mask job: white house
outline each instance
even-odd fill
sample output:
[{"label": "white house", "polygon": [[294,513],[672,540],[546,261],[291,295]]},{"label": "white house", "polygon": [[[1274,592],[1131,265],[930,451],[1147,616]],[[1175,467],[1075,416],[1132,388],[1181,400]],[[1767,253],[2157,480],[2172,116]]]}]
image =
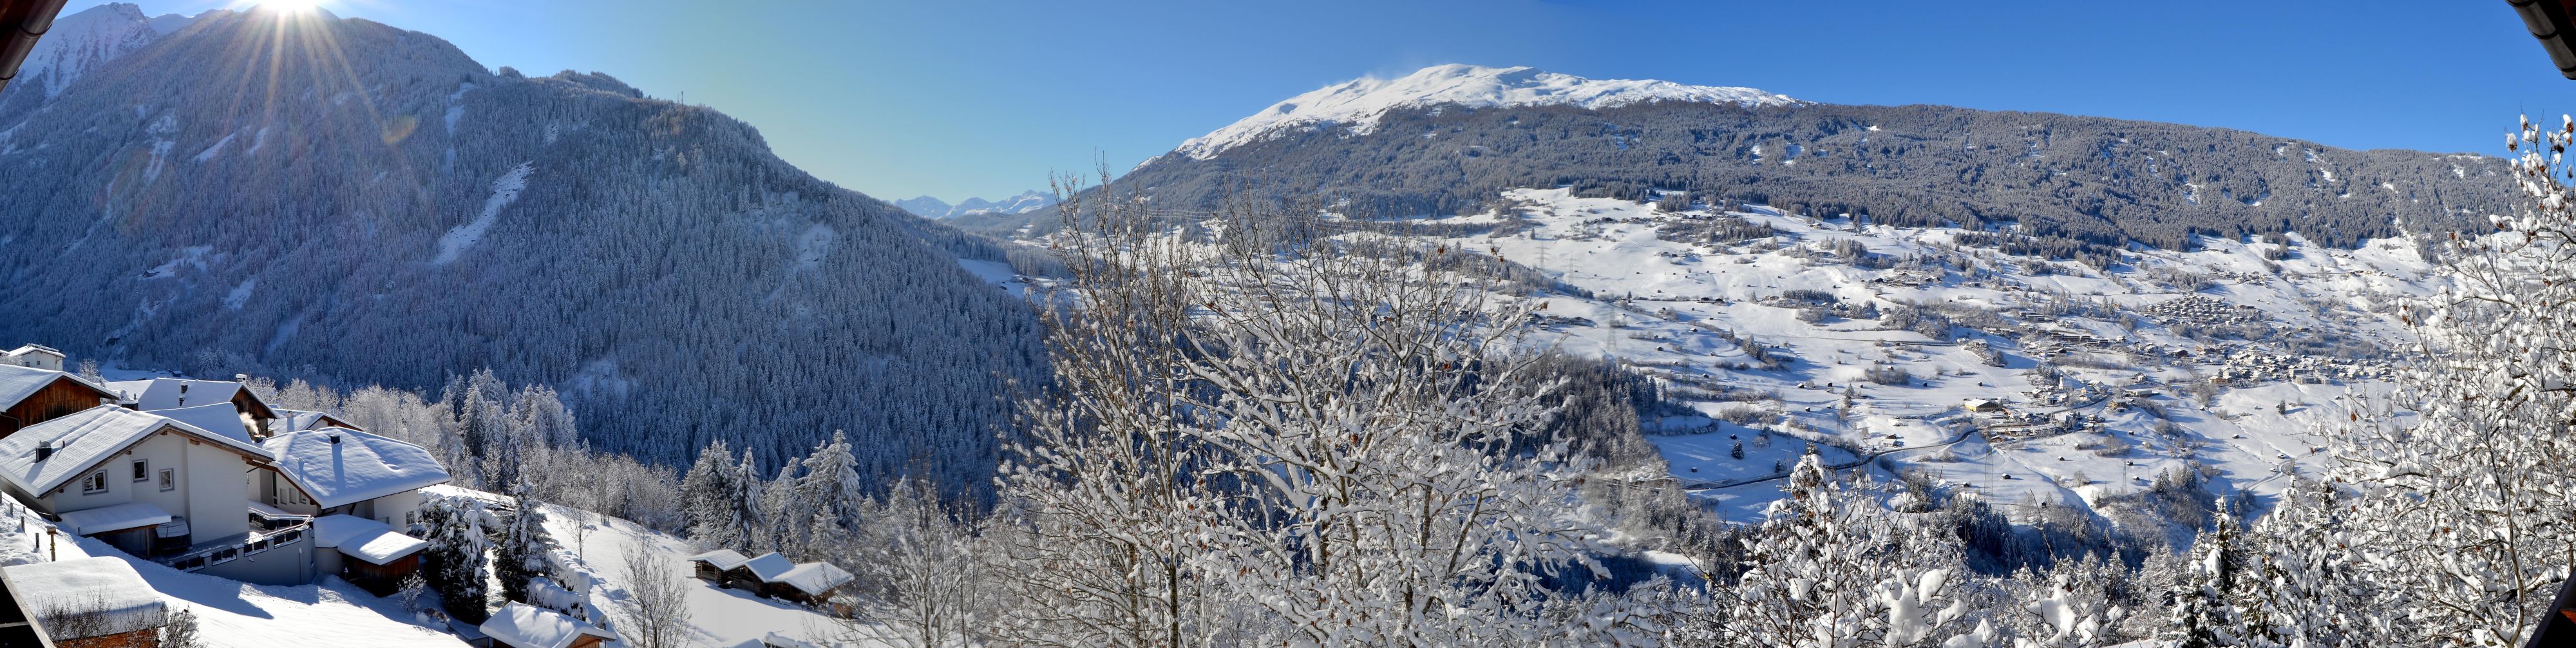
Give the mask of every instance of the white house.
[{"label": "white house", "polygon": [[451,476],[429,451],[409,443],[341,427],[278,433],[260,444],[275,461],[251,473],[248,493],[253,501],[294,515],[309,516],[346,515],[400,529],[417,523],[421,488],[450,482]]},{"label": "white house", "polygon": [[44,346],[32,344],[25,344],[17,348],[6,352],[0,352],[0,364],[5,364],[57,371],[64,371],[66,355],[58,351]]},{"label": "white house", "polygon": [[250,473],[274,462],[271,453],[234,435],[218,434],[162,415],[103,405],[25,428],[0,440],[0,488],[38,512],[56,517],[66,532],[98,538],[133,555],[151,558],[179,568],[263,584],[302,583],[311,580],[310,554],[301,526],[283,529],[252,528],[247,498]]}]

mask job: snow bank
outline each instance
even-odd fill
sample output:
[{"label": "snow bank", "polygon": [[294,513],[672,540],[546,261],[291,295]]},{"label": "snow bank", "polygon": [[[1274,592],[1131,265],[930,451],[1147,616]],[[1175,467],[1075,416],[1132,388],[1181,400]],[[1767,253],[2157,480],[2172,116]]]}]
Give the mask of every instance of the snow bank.
[{"label": "snow bank", "polygon": [[1397,79],[1362,78],[1299,95],[1203,136],[1186,141],[1174,152],[1205,160],[1227,149],[1303,128],[1347,124],[1355,133],[1369,133],[1385,113],[1399,109],[1456,103],[1472,108],[1532,105],[1564,105],[1595,109],[1655,101],[1730,103],[1746,106],[1791,105],[1797,100],[1751,88],[1697,86],[1654,80],[1597,80],[1521,67],[1499,68],[1452,64],[1428,67]]}]

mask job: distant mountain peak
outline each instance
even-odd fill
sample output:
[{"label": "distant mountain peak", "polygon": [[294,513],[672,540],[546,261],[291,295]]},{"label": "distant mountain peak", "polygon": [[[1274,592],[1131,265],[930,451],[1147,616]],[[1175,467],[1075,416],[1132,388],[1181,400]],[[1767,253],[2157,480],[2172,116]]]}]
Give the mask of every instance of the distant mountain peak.
[{"label": "distant mountain peak", "polygon": [[924,218],[941,219],[976,214],[992,213],[1023,214],[1032,212],[1055,204],[1056,198],[1052,193],[1036,190],[1031,190],[1000,200],[988,200],[981,198],[969,198],[952,205],[935,197],[924,195],[909,199],[893,201],[897,206]]},{"label": "distant mountain peak", "polygon": [[1207,159],[1224,150],[1291,131],[1320,126],[1343,125],[1362,135],[1374,129],[1380,118],[1391,110],[1443,104],[1459,104],[1476,108],[1531,105],[1566,105],[1598,109],[1652,101],[1731,103],[1749,107],[1800,103],[1796,99],[1751,88],[1688,85],[1658,80],[1599,80],[1523,67],[1489,67],[1459,64],[1430,66],[1396,79],[1361,78],[1298,95],[1220,129],[1181,144],[1175,151],[1196,159]]}]

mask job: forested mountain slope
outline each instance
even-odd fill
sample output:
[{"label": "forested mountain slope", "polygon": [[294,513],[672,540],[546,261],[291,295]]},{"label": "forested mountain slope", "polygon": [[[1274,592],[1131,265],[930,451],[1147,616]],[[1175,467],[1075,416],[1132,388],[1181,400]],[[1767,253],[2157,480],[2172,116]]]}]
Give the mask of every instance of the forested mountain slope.
[{"label": "forested mountain slope", "polygon": [[[2340,248],[2414,229],[2460,227],[2459,216],[2498,213],[2507,202],[2503,159],[2394,150],[2355,151],[2235,130],[2046,113],[1998,112],[1939,106],[1850,106],[1797,101],[1740,88],[1707,88],[1604,101],[1644,82],[1591,80],[1513,68],[1435,66],[1401,79],[1352,82],[1292,99],[1147,162],[1118,180],[1121,187],[1142,188],[1162,210],[1205,210],[1232,196],[1330,196],[1350,200],[1353,212],[1379,216],[1446,215],[1485,210],[1503,189],[1572,187],[1583,196],[1650,199],[1652,190],[1687,190],[1712,201],[1768,204],[1799,213],[1858,213],[1876,222],[1902,226],[2008,227],[2071,249],[2089,245],[2096,256],[2130,242],[2187,250],[2194,234],[2224,236],[2292,231]],[[959,227],[1007,233],[1032,222],[1044,229],[1057,218],[1048,212],[1023,218],[992,214],[957,219]],[[1269,122],[1315,111],[1319,101],[1368,106],[1373,112],[1313,117],[1285,129]],[[1367,96],[1332,96],[1357,85]],[[1231,133],[1223,148],[1201,143]]]},{"label": "forested mountain slope", "polygon": [[[505,67],[495,74],[438,38],[363,20],[261,10],[216,13],[88,70],[49,98],[0,96],[0,340],[40,341],[79,355],[220,375],[238,372],[429,388],[483,365],[510,381],[558,385],[599,447],[677,462],[717,437],[775,460],[845,428],[871,471],[915,465],[979,486],[992,469],[992,431],[1008,381],[1038,375],[1037,324],[1024,304],[960,268],[959,257],[1003,260],[999,247],[810,176],[775,157],[753,127],[707,109],[652,99],[606,75],[570,73],[531,79]],[[7,94],[44,93],[44,83],[12,84]]]}]

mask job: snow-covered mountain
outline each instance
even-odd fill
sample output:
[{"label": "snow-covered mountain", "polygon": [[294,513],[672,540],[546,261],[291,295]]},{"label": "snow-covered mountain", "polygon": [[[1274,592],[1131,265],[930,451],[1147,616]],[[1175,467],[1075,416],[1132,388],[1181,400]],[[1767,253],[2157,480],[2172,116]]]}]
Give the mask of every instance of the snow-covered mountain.
[{"label": "snow-covered mountain", "polygon": [[[1006,380],[1038,372],[1037,323],[1024,304],[982,277],[1010,277],[1002,248],[818,180],[775,157],[753,127],[709,109],[653,99],[603,73],[536,75],[483,65],[441,39],[375,22],[261,8],[217,13],[160,37],[139,11],[128,4],[74,15],[40,77],[86,70],[50,97],[45,83],[13,83],[0,93],[0,289],[0,312],[44,315],[0,319],[0,339],[31,340],[122,365],[218,376],[245,373],[337,383],[427,387],[486,367],[504,380],[553,386],[584,413],[585,434],[602,448],[674,464],[717,437],[769,464],[838,428],[882,447],[887,471],[938,461],[964,470],[953,484],[988,484],[995,437],[977,432],[1001,421]],[[683,392],[728,400],[739,408],[680,407]],[[267,54],[246,56],[241,44],[257,42]]]},{"label": "snow-covered mountain", "polygon": [[967,199],[953,205],[934,197],[925,195],[909,199],[893,201],[896,205],[913,214],[927,218],[940,219],[979,214],[1027,214],[1054,205],[1057,198],[1051,193],[1035,190],[1031,190],[999,200],[989,200],[978,197]]},{"label": "snow-covered mountain", "polygon": [[[40,79],[47,98],[57,95],[87,71],[194,23],[198,18],[171,14],[156,17],[146,16],[138,6],[130,3],[109,3],[60,17],[30,51],[19,72],[21,82]],[[215,10],[199,16],[211,15],[223,10]]]},{"label": "snow-covered mountain", "polygon": [[1659,101],[1722,103],[1749,106],[1798,104],[1793,98],[1752,88],[1685,85],[1661,80],[1598,80],[1522,67],[1499,68],[1457,64],[1431,66],[1396,79],[1361,78],[1298,95],[1201,137],[1185,141],[1175,152],[1197,159],[1207,159],[1224,150],[1284,132],[1341,125],[1364,135],[1390,110],[1455,103],[1473,108],[1512,106],[1564,105],[1596,109]]},{"label": "snow-covered mountain", "polygon": [[923,195],[912,198],[891,201],[897,206],[914,215],[934,219],[945,217],[953,207],[948,203],[935,197],[927,195]]}]

